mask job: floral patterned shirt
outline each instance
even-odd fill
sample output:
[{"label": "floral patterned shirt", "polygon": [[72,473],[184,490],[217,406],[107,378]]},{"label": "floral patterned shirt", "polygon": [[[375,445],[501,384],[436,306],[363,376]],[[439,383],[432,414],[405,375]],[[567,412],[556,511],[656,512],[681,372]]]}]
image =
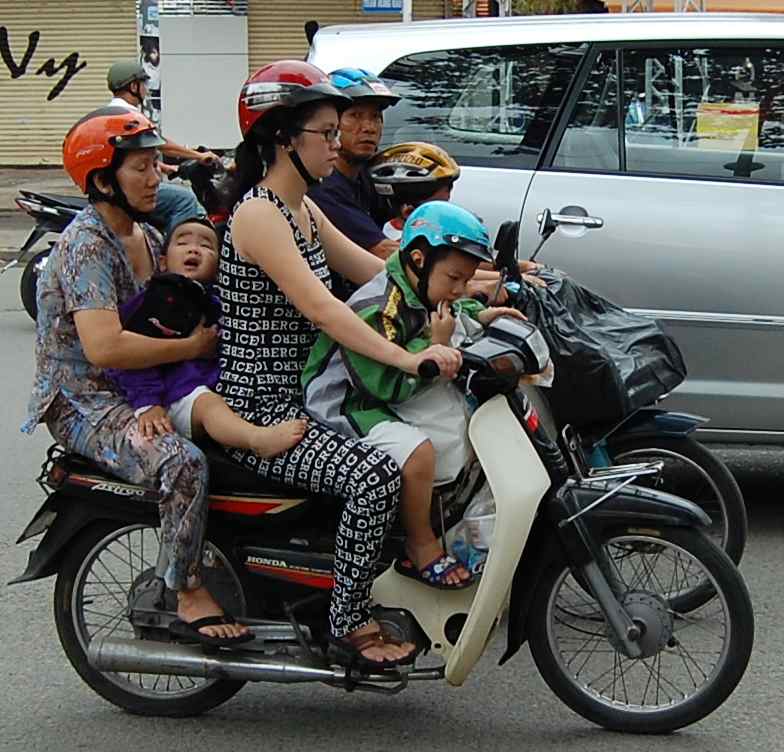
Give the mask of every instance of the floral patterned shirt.
[{"label": "floral patterned shirt", "polygon": [[[97,425],[109,411],[123,401],[116,387],[103,370],[87,361],[74,321],[74,313],[81,310],[95,309],[114,310],[142,290],[147,281],[137,279],[123,246],[91,204],[76,216],[57,242],[38,281],[38,304],[35,378],[27,416],[21,431],[32,433],[57,395],[61,393],[92,425]],[[153,272],[158,269],[161,250],[161,237],[152,227],[142,225],[153,262]]]}]

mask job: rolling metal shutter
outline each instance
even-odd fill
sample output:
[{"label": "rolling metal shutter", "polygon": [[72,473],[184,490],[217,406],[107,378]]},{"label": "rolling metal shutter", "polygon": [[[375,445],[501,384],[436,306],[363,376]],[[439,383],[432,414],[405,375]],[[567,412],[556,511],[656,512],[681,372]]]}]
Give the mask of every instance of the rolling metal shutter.
[{"label": "rolling metal shutter", "polygon": [[[322,26],[338,24],[388,22],[401,20],[400,14],[373,13],[362,13],[362,0],[303,0],[299,3],[286,6],[266,0],[248,0],[248,36],[249,68],[251,72],[265,64],[283,58],[304,59],[307,52],[307,43],[304,32],[304,22],[314,19]],[[414,0],[413,7],[414,20],[443,18],[448,4],[441,0]]]},{"label": "rolling metal shutter", "polygon": [[83,114],[108,102],[110,95],[106,86],[107,69],[114,60],[137,57],[137,28],[135,0],[81,0],[77,2],[57,2],[42,0],[0,0],[0,165],[61,164],[61,145],[68,128]]}]

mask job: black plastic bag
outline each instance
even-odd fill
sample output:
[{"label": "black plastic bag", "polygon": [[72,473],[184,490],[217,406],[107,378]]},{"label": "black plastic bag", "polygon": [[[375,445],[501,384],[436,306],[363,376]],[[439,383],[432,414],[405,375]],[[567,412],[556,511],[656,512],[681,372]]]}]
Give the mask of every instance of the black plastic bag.
[{"label": "black plastic bag", "polygon": [[522,312],[541,330],[549,345],[555,368],[554,384],[547,394],[557,423],[561,426],[569,423],[578,428],[592,424],[617,422],[641,407],[649,405],[681,383],[686,378],[686,369],[680,350],[672,339],[663,332],[658,322],[629,312],[576,283],[562,272],[554,269],[542,269],[538,275],[547,283],[547,288],[526,287]]}]

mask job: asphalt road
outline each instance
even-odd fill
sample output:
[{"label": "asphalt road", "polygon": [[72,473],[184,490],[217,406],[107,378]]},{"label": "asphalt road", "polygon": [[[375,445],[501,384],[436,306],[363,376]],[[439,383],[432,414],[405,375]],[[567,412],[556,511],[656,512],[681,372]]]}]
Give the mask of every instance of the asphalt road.
[{"label": "asphalt road", "polygon": [[14,546],[17,536],[43,499],[34,481],[50,437],[43,428],[26,438],[17,431],[24,415],[33,368],[34,325],[21,310],[17,290],[20,272],[14,269],[0,278],[0,452],[4,496],[0,545],[0,750],[103,750],[141,752],[188,748],[192,750],[273,750],[282,752],[361,749],[376,752],[423,749],[429,752],[483,750],[626,752],[630,749],[675,752],[778,752],[784,745],[784,659],[784,577],[784,519],[777,471],[767,475],[764,467],[753,474],[753,494],[749,499],[751,535],[742,568],[757,611],[755,652],[744,680],[728,702],[704,721],[668,737],[636,737],[605,732],[577,716],[560,703],[539,678],[526,648],[505,668],[496,665],[503,648],[502,634],[495,639],[480,665],[461,690],[424,682],[394,697],[344,693],[320,686],[249,685],[229,702],[202,718],[183,720],[143,719],[125,714],[93,694],[72,669],[59,646],[52,618],[53,579],[9,587],[3,584],[23,570],[31,545]]}]

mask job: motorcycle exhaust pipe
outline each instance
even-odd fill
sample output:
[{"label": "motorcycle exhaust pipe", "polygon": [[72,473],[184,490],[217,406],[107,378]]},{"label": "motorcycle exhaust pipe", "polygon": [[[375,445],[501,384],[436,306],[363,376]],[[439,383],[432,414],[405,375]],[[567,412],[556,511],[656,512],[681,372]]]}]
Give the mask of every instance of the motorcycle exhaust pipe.
[{"label": "motorcycle exhaust pipe", "polygon": [[205,654],[200,647],[151,641],[103,638],[91,641],[88,650],[88,662],[94,668],[103,672],[142,673],[260,682],[297,683],[320,681],[325,683],[338,681],[343,677],[331,669],[311,667],[290,656],[258,657],[250,653],[241,653],[223,650],[212,654]]}]

